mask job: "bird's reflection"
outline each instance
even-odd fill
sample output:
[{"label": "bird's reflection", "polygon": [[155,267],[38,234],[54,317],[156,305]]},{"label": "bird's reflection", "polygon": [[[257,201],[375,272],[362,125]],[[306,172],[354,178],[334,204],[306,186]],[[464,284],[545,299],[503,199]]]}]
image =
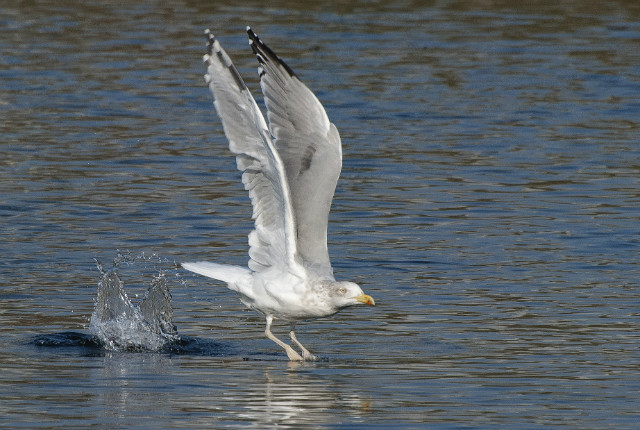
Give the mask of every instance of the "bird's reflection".
[{"label": "bird's reflection", "polygon": [[[225,424],[242,422],[245,428],[298,428],[318,425],[336,425],[347,419],[350,423],[365,422],[371,410],[371,400],[360,394],[359,378],[350,379],[353,368],[338,369],[306,364],[272,364],[262,361],[239,361],[235,359],[202,357],[195,363],[181,363],[181,359],[163,354],[107,352],[103,358],[103,365],[95,368],[91,378],[99,389],[94,401],[99,409],[105,411],[102,422],[108,425],[120,425],[137,415],[172,416],[174,424],[202,425],[211,428],[226,428]],[[176,396],[176,392],[186,392],[190,395]],[[163,380],[162,386],[157,385],[157,380]]]},{"label": "bird's reflection", "polygon": [[350,384],[338,381],[344,378],[337,374],[319,375],[299,363],[290,363],[287,370],[269,369],[265,370],[261,381],[252,385],[244,401],[244,406],[242,411],[238,413],[239,418],[250,421],[253,427],[258,428],[268,426],[286,426],[297,427],[321,422],[326,424],[339,423],[345,413],[349,414],[351,423],[359,417],[365,417],[370,406],[370,401],[363,398],[356,392],[356,388]]}]

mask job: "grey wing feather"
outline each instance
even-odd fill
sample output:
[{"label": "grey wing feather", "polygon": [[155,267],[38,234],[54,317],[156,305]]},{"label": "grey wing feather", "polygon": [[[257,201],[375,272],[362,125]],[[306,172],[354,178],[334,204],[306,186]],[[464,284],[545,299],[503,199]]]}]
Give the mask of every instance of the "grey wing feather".
[{"label": "grey wing feather", "polygon": [[271,139],[264,117],[232,62],[213,35],[207,29],[208,50],[204,58],[208,68],[205,78],[214,96],[214,103],[229,142],[230,150],[236,154],[237,168],[243,172],[242,180],[251,198],[256,229],[249,234],[250,256],[249,267],[256,272],[272,266],[285,264],[290,272],[302,271],[297,255],[295,237],[295,221],[284,166]]},{"label": "grey wing feather", "polygon": [[261,65],[259,72],[261,85],[265,100],[270,131],[275,140],[276,147],[284,164],[291,193],[296,222],[297,238],[297,249],[307,267],[324,276],[332,276],[327,244],[327,227],[329,211],[342,165],[342,154],[340,137],[336,128],[329,120],[323,107],[317,98],[297,77],[290,67],[285,63],[248,28],[251,46]]}]

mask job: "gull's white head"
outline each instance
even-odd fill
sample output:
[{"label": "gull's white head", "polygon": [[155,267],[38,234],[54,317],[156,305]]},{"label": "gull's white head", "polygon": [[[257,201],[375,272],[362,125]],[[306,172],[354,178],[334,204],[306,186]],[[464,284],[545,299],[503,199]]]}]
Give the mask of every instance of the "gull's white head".
[{"label": "gull's white head", "polygon": [[374,306],[375,302],[373,298],[363,292],[359,285],[355,283],[346,281],[342,281],[340,282],[332,282],[330,286],[330,296],[336,307],[341,308],[354,305],[363,304]]}]

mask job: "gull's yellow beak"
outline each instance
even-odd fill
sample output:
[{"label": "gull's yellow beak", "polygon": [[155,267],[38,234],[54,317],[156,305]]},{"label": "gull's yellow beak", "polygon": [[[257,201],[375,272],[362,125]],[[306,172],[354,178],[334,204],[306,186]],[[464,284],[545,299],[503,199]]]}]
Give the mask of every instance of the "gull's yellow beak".
[{"label": "gull's yellow beak", "polygon": [[368,305],[375,306],[375,302],[373,298],[370,296],[366,294],[362,294],[355,297],[354,297],[357,301]]}]

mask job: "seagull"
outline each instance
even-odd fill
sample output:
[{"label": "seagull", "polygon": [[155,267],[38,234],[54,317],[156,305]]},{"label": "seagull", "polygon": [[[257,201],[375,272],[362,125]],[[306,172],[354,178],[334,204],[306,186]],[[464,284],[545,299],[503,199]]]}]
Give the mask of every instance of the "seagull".
[{"label": "seagull", "polygon": [[[231,150],[236,156],[237,167],[242,173],[242,181],[249,194],[253,209],[254,228],[248,236],[250,258],[248,268],[201,261],[181,264],[184,269],[221,281],[238,294],[244,305],[263,314],[266,319],[265,335],[285,350],[290,361],[317,360],[297,339],[294,330],[297,322],[330,316],[349,306],[362,304],[375,305],[374,298],[364,293],[357,283],[335,280],[327,249],[327,233],[328,215],[342,164],[342,152],[340,136],[318,99],[298,78],[291,68],[283,61],[247,26],[250,45],[259,62],[258,72],[267,112],[268,126],[262,113],[230,58],[212,33],[206,29],[207,52],[203,59],[208,69],[204,78],[213,94],[215,108],[221,120]],[[301,351],[302,355],[270,332],[274,319],[290,323],[290,339]]]}]

